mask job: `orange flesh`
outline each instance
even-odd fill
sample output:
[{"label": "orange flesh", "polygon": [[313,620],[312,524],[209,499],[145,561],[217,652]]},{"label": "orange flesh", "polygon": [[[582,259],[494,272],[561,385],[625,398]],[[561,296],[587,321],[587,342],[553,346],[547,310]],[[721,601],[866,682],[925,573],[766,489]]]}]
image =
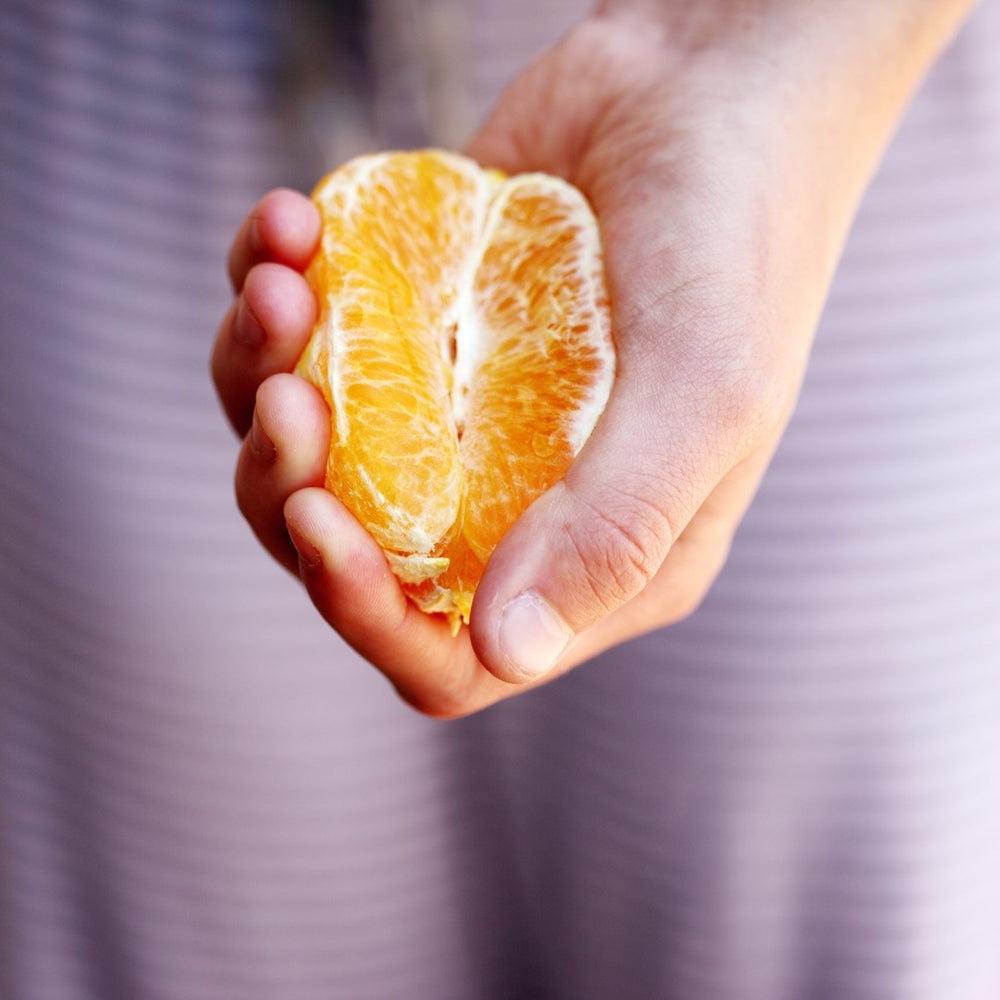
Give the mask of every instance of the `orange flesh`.
[{"label": "orange flesh", "polygon": [[321,304],[317,328],[296,370],[321,389],[333,415],[327,484],[387,552],[408,594],[424,609],[467,621],[476,585],[497,542],[529,503],[563,476],[606,400],[613,369],[606,299],[594,226],[582,198],[562,183],[532,174],[506,182],[456,156],[428,152],[362,157],[325,179],[314,194],[323,216],[323,243],[307,274]]}]

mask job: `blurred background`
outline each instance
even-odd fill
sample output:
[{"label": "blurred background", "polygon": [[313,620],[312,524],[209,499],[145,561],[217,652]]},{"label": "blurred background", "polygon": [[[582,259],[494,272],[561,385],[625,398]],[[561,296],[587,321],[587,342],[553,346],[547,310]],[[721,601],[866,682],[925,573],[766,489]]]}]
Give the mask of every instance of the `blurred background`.
[{"label": "blurred background", "polygon": [[307,189],[338,161],[371,148],[461,143],[514,72],[561,35],[590,6],[582,2],[419,0],[0,0],[0,994],[7,1000],[422,998],[899,998],[985,1000],[1000,995],[1000,780],[1000,377],[1000,11],[986,3],[944,57],[913,106],[862,209],[825,315],[799,409],[725,570],[702,610],[668,633],[645,637],[526,697],[447,726],[417,717],[321,622],[298,585],[260,551],[234,506],[231,479],[237,449],[207,378],[210,343],[230,299],[223,266],[229,242],[250,206],[275,184]]}]

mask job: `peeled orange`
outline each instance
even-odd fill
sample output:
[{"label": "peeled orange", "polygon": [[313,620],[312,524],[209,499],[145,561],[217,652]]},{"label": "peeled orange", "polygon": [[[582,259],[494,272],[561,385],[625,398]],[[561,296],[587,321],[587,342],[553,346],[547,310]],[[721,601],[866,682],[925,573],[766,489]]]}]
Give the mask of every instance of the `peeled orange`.
[{"label": "peeled orange", "polygon": [[507,178],[454,153],[427,151],[372,154],[351,161],[323,179],[312,194],[322,216],[321,244],[306,274],[320,304],[317,325],[295,371],[320,388],[330,408],[332,433],[325,483],[377,540],[408,596],[424,611],[447,613],[454,630],[469,617],[473,596],[485,564],[502,535],[533,500],[561,478],[591,432],[609,396],[615,364],[598,228],[587,202],[577,189],[557,178],[535,173]]}]

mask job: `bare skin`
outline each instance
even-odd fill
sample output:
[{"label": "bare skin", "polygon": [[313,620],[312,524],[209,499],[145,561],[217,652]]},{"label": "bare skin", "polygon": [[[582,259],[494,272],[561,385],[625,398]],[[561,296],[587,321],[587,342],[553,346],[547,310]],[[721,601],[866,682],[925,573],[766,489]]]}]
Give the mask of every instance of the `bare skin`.
[{"label": "bare skin", "polygon": [[267,194],[238,232],[229,261],[237,300],[220,326],[212,371],[226,412],[243,441],[235,478],[239,506],[268,552],[301,578],[321,615],[420,711],[442,717],[465,715],[557,676],[606,648],[691,614],[715,579],[794,407],[815,329],[855,207],[911,91],[971,5],[965,0],[810,3],[721,0],[699,4],[624,0],[606,4],[515,81],[466,151],[481,162],[512,172],[542,169],[571,179],[588,195],[601,222],[620,368],[609,406],[566,478],[526,511],[496,549],[477,592],[470,625],[453,638],[442,618],[422,614],[405,599],[375,542],[322,484],[329,439],[329,413],[318,391],[289,373],[315,321],[315,301],[301,273],[318,240],[319,217],[306,197],[288,190]]}]

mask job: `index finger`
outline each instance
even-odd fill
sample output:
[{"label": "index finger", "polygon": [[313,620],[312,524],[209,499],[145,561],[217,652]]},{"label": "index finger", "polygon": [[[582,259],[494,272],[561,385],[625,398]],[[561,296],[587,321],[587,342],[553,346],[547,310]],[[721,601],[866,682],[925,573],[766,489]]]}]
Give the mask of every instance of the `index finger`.
[{"label": "index finger", "polygon": [[320,233],[320,220],[318,210],[309,198],[299,192],[288,189],[275,189],[264,196],[251,211],[240,227],[232,245],[228,260],[228,271],[234,290],[239,292],[251,267],[262,262],[273,262],[285,265],[299,271],[304,270],[316,248]]}]

